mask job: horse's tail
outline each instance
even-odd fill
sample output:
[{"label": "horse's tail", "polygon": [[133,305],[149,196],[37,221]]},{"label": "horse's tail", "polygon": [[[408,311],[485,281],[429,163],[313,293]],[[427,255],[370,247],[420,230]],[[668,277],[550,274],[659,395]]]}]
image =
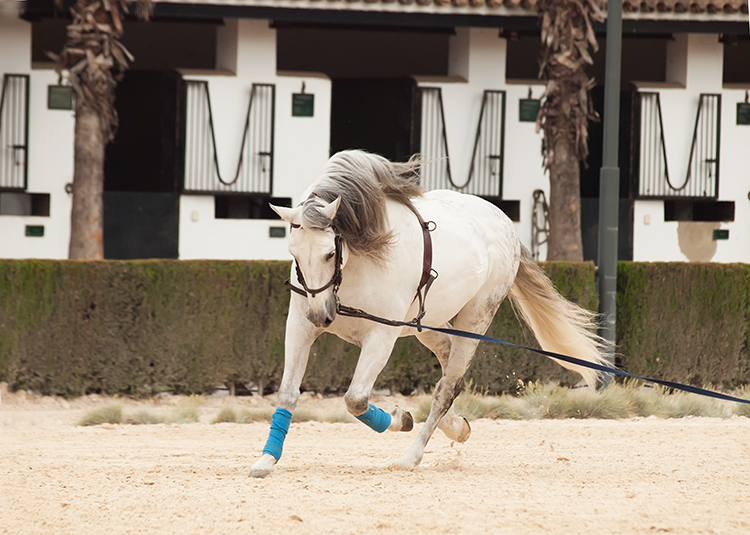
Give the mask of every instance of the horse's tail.
[{"label": "horse's tail", "polygon": [[[533,259],[528,250],[522,245],[520,263],[514,284],[510,291],[510,297],[526,323],[530,326],[542,348],[547,351],[575,357],[593,363],[607,365],[604,355],[609,343],[595,333],[597,315],[565,299],[554,287],[552,283]],[[580,373],[589,386],[593,387],[598,383],[600,372],[577,365],[554,359],[564,367]]]}]

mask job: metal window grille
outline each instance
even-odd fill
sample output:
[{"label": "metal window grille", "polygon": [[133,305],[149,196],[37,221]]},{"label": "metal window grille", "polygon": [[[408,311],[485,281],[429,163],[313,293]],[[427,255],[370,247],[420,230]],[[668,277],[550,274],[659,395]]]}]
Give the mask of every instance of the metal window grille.
[{"label": "metal window grille", "polygon": [[421,168],[421,184],[423,188],[430,190],[447,188],[452,181],[450,163],[448,156],[447,140],[441,89],[424,87],[419,89],[421,100],[421,119],[420,150],[421,158],[426,162]]},{"label": "metal window grille", "polygon": [[421,145],[420,150],[423,160],[427,161],[422,170],[422,186],[426,189],[452,189],[481,196],[502,197],[502,187],[504,160],[505,91],[491,90],[484,91],[470,167],[466,181],[459,183],[454,181],[448,157],[448,149],[441,88],[420,88],[422,104],[421,135]]},{"label": "metal window grille", "polygon": [[189,192],[224,193],[256,193],[271,194],[273,183],[273,153],[275,93],[275,84],[253,84],[243,134],[240,153],[235,174],[230,177],[222,177],[219,168],[212,111],[208,85],[207,81],[186,81],[186,113],[185,172],[184,191]]},{"label": "metal window grille", "polygon": [[638,160],[638,193],[640,198],[718,198],[721,101],[721,94],[701,94],[699,99],[689,158],[684,179],[680,181],[670,176],[664,140],[664,134],[659,93],[642,91],[639,95],[640,115],[640,140]]},{"label": "metal window grille", "polygon": [[3,78],[2,93],[0,99],[0,191],[25,191],[27,186],[28,121],[29,75],[5,74]]}]

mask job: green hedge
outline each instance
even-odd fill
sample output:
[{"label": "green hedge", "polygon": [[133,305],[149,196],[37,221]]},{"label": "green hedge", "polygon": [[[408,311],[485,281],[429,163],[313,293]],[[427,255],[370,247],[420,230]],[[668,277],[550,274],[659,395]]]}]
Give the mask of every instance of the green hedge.
[{"label": "green hedge", "polygon": [[164,390],[199,392],[230,380],[274,381],[283,361],[284,314],[289,298],[282,285],[290,267],[284,262],[143,261],[129,262],[24,261],[0,261],[0,377],[15,387],[27,388],[47,394],[75,395],[96,392],[142,395]]},{"label": "green hedge", "polygon": [[618,364],[627,371],[646,376],[697,385],[713,385],[729,388],[750,383],[750,264],[680,263],[642,263],[620,262],[618,266],[617,315]]},{"label": "green hedge", "polygon": [[[95,392],[141,396],[167,390],[189,393],[207,391],[224,382],[253,383],[276,389],[282,374],[284,329],[289,295],[282,285],[289,272],[288,262],[176,261],[94,261],[0,260],[0,381],[7,381],[12,387],[68,396]],[[620,263],[618,275],[618,338],[621,366],[633,372],[701,385],[710,383],[731,386],[750,382],[750,358],[748,354],[750,267],[746,265]],[[540,380],[574,384],[580,378],[541,356],[509,347],[481,343],[467,378],[478,388],[494,393],[515,391],[518,381]],[[348,386],[360,349],[326,334],[314,344],[302,388],[321,392],[342,391]],[[441,373],[436,359],[413,337],[399,340],[376,386],[402,391],[434,385]],[[595,267],[590,263],[577,264],[550,262],[543,267],[563,294],[590,309],[596,309]],[[533,334],[521,326],[509,304],[504,302],[488,334],[516,343],[536,345]]]}]

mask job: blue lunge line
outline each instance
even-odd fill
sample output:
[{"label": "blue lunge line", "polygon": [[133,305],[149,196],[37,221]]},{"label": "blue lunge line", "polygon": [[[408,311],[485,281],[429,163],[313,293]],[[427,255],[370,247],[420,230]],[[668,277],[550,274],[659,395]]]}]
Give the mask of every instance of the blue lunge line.
[{"label": "blue lunge line", "polygon": [[268,439],[262,453],[271,455],[278,461],[282,454],[283,444],[291,422],[292,414],[288,411],[282,408],[277,408],[272,417],[272,422]]},{"label": "blue lunge line", "polygon": [[697,387],[669,381],[645,377],[629,373],[613,367],[593,363],[574,357],[512,343],[484,335],[455,329],[435,327],[409,322],[381,318],[357,309],[340,305],[337,310],[341,315],[371,320],[385,325],[415,328],[419,330],[425,329],[450,335],[505,345],[527,350],[549,357],[606,373],[647,381],[678,390],[723,400],[746,404],[750,404],[750,400],[743,399]]},{"label": "blue lunge line", "polygon": [[718,399],[746,404],[750,404],[750,400],[743,399],[697,387],[674,382],[640,376],[612,367],[589,362],[573,357],[539,349],[519,345],[484,335],[458,330],[410,324],[403,322],[405,326],[418,327],[457,336],[506,345],[531,351],[536,353],[591,369],[626,377],[644,380],[674,389]]},{"label": "blue lunge line", "polygon": [[367,411],[363,414],[355,417],[360,421],[372,429],[380,433],[382,433],[387,430],[391,423],[391,418],[390,414],[377,407],[370,404]]}]

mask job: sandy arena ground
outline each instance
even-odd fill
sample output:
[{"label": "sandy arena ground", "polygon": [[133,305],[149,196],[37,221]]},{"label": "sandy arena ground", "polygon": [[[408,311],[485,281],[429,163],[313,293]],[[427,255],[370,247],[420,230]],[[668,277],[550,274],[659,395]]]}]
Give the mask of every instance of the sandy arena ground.
[{"label": "sandy arena ground", "polygon": [[[251,398],[206,398],[200,423],[182,424],[74,426],[85,412],[107,401],[95,396],[72,401],[4,393],[0,408],[0,534],[107,534],[145,533],[358,534],[548,534],[594,533],[611,534],[750,534],[750,422],[747,418],[662,420],[654,418],[619,421],[503,421],[481,420],[473,422],[473,435],[465,445],[453,445],[439,430],[430,442],[423,463],[412,472],[389,469],[388,463],[401,455],[416,432],[378,435],[360,424],[311,422],[292,424],[282,459],[275,472],[263,481],[246,477],[267,437],[268,424],[209,424],[224,404],[237,407],[270,405],[275,400]],[[342,399],[305,399],[308,410],[342,410]],[[123,402],[126,413],[142,406],[156,411],[176,401]],[[409,405],[410,399],[380,398],[379,406]]]}]

